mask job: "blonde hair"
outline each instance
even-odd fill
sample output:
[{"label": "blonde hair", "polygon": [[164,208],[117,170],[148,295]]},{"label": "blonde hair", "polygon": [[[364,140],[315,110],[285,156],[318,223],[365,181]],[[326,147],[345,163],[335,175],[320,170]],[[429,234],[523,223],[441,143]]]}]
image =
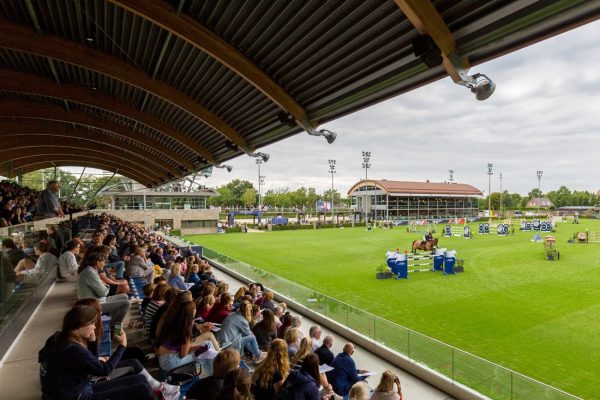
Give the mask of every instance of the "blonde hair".
[{"label": "blonde hair", "polygon": [[171,274],[175,276],[180,275],[181,271],[181,265],[178,263],[174,263],[172,267],[171,268]]},{"label": "blonde hair", "polygon": [[275,339],[270,343],[265,360],[258,365],[252,375],[252,384],[260,387],[267,388],[271,385],[273,376],[277,369],[285,380],[289,373],[290,367],[288,355],[288,347],[285,341],[281,339]]},{"label": "blonde hair", "polygon": [[241,286],[236,292],[234,296],[234,299],[237,300],[241,299],[245,296],[247,291],[245,287]]},{"label": "blonde hair", "polygon": [[285,331],[284,338],[284,339],[288,345],[291,344],[296,344],[300,340],[301,334],[299,329],[294,327],[290,327]]},{"label": "blonde hair", "polygon": [[368,400],[369,398],[369,391],[367,385],[364,381],[359,381],[352,386],[349,393],[349,400]]},{"label": "blonde hair", "polygon": [[252,322],[253,314],[253,309],[252,304],[246,301],[243,301],[240,306],[239,311],[240,313],[249,323]]},{"label": "blonde hair", "polygon": [[301,340],[300,347],[296,354],[292,357],[291,362],[293,364],[297,364],[302,360],[309,354],[313,353],[312,346],[312,341],[310,338],[306,337]]},{"label": "blonde hair", "polygon": [[393,391],[394,380],[395,376],[390,370],[386,370],[382,375],[379,383],[377,387],[376,386],[376,391],[381,392],[389,392]]},{"label": "blonde hair", "polygon": [[189,268],[189,272],[193,272],[197,273],[199,272],[199,268],[198,264],[191,264]]}]

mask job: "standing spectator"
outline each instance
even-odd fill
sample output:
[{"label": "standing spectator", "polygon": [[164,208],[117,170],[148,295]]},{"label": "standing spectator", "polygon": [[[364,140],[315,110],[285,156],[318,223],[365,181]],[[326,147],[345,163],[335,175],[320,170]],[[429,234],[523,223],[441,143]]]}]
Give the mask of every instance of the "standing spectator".
[{"label": "standing spectator", "polygon": [[37,206],[34,220],[41,220],[54,217],[64,217],[64,214],[57,196],[60,188],[60,184],[57,180],[48,181],[47,188],[40,193],[37,202]]},{"label": "standing spectator", "polygon": [[334,369],[328,372],[327,375],[328,380],[337,394],[346,398],[348,397],[351,387],[357,382],[364,380],[358,375],[355,363],[352,357],[354,350],[354,345],[348,342],[344,347],[342,352],[337,355],[331,364]]},{"label": "standing spectator", "polygon": [[330,335],[326,335],[323,341],[323,345],[316,350],[315,349],[315,353],[318,357],[321,365],[325,364],[329,365],[333,362],[334,358],[334,354],[330,350],[332,346],[333,342],[333,337]]}]

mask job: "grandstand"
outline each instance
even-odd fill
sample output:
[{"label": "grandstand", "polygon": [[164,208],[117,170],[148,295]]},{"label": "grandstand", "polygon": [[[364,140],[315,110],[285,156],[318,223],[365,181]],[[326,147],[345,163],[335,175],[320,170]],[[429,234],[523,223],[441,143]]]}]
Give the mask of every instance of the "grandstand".
[{"label": "grandstand", "polygon": [[[473,89],[479,99],[494,86],[479,74],[469,75],[469,68],[595,20],[600,16],[600,3],[576,1],[440,2],[410,0],[271,2],[230,2],[105,0],[83,1],[5,0],[0,3],[0,130],[2,137],[0,175],[19,181],[23,174],[48,167],[77,166],[98,168],[130,178],[149,189],[172,183],[211,166],[224,167],[223,162],[242,155],[269,159],[257,149],[301,132],[335,141],[335,133],[318,129],[319,125],[442,78],[452,78],[458,95],[469,95],[461,86]],[[25,389],[10,393],[13,399],[39,398],[38,388],[31,383],[33,369],[37,370],[34,348],[39,350],[73,297],[73,285],[56,283],[56,268],[40,271],[36,284],[17,284],[12,269],[3,254],[0,281],[0,355],[4,356],[0,377],[3,387]],[[40,241],[51,239],[42,233],[56,225],[56,249],[82,227],[70,223],[82,215],[73,212],[67,224],[61,216],[35,221],[21,220],[11,214],[0,235],[29,251]],[[411,372],[441,388],[441,392],[403,374],[416,398],[482,398],[459,382],[445,380],[416,365]],[[377,351],[375,342],[364,348]],[[345,338],[351,334],[336,327]],[[551,398],[572,398],[561,394]]]}]

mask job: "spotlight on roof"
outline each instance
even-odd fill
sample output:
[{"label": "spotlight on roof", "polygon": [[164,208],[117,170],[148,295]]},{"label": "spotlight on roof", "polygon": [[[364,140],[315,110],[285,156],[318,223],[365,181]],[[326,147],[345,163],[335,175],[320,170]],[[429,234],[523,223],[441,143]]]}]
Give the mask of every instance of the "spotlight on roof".
[{"label": "spotlight on roof", "polygon": [[314,136],[322,136],[326,139],[329,144],[331,144],[336,140],[337,134],[337,133],[324,129],[320,129],[322,130],[307,130],[307,134]]},{"label": "spotlight on roof", "polygon": [[215,167],[221,169],[225,169],[229,172],[231,172],[233,168],[233,167],[229,165],[225,165],[223,164],[221,165],[215,165]]},{"label": "spotlight on roof", "polygon": [[290,127],[295,127],[296,123],[294,118],[291,114],[283,112],[282,112],[278,114],[277,113],[277,117],[279,121],[279,122]]},{"label": "spotlight on roof", "polygon": [[477,100],[481,101],[485,100],[491,96],[495,90],[496,84],[490,78],[483,74],[478,73],[471,76],[463,75],[463,80],[457,83],[462,85],[470,89],[472,93],[474,93]]},{"label": "spotlight on roof", "polygon": [[259,152],[255,152],[257,153],[252,153],[248,155],[251,157],[253,157],[262,159],[262,161],[266,163],[269,160],[270,156],[270,155],[265,153]]}]

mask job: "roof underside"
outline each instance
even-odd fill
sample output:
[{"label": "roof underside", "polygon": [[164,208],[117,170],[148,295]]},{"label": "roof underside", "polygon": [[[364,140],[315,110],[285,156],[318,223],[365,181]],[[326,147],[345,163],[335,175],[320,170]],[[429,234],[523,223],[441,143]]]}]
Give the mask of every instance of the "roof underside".
[{"label": "roof underside", "polygon": [[[572,1],[404,0],[347,0],[343,1],[297,0],[254,1],[231,0],[213,1],[189,0],[0,0],[0,136],[0,175],[12,176],[52,165],[82,165],[117,171],[150,188],[259,148],[447,76],[456,72],[448,59],[463,67],[472,66],[599,18],[600,2]],[[430,69],[412,53],[411,41],[422,32],[431,35],[445,58],[444,64]]]}]

